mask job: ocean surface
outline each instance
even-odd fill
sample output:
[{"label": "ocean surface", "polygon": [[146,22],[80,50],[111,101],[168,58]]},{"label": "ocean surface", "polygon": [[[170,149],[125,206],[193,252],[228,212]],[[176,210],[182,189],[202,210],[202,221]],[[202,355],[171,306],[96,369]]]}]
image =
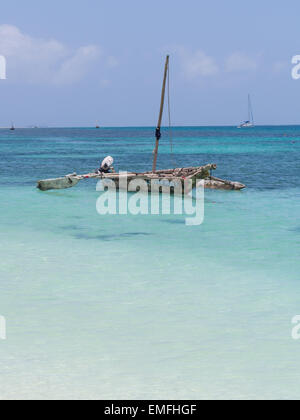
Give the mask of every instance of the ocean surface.
[{"label": "ocean surface", "polygon": [[173,129],[173,153],[171,153],[168,132],[164,129],[159,152],[158,168],[194,166],[210,163],[218,164],[217,177],[243,182],[248,187],[242,191],[205,191],[205,222],[198,226],[185,226],[185,215],[99,215],[96,210],[97,193],[95,180],[85,180],[69,190],[41,192],[36,187],[36,181],[73,172],[84,173],[96,169],[106,155],[114,156],[116,170],[151,170],[154,128],[53,129],[19,129],[14,132],[0,129],[0,184],[1,202],[0,225],[0,314],[7,319],[7,340],[0,340],[0,399],[7,399],[251,399],[300,399],[300,341],[291,339],[292,318],[300,312],[300,126],[277,126],[239,130],[233,127],[185,127]]}]

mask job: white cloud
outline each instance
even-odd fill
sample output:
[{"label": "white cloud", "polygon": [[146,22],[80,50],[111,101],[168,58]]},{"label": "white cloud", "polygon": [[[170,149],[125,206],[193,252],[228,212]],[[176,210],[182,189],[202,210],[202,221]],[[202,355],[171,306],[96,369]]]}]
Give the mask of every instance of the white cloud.
[{"label": "white cloud", "polygon": [[7,61],[7,76],[8,80],[35,83],[66,84],[74,83],[79,81],[86,77],[91,68],[103,54],[100,47],[95,45],[82,46],[75,49],[70,48],[61,42],[54,39],[42,39],[33,37],[24,33],[16,26],[3,24],[5,25],[0,25],[0,54],[6,57]]},{"label": "white cloud", "polygon": [[278,61],[273,64],[273,69],[274,73],[279,73],[286,72],[290,70],[290,63],[286,61]]},{"label": "white cloud", "polygon": [[108,67],[113,68],[117,67],[119,64],[118,60],[113,56],[109,56],[107,59],[107,63]]},{"label": "white cloud", "polygon": [[103,78],[100,82],[100,86],[105,88],[109,86],[110,86],[111,83],[110,80],[104,79]]},{"label": "white cloud", "polygon": [[191,79],[208,76],[214,75],[218,73],[219,69],[213,57],[206,55],[206,53],[201,50],[198,50],[193,53],[182,47],[179,47],[178,51],[181,61],[183,70],[186,76]]},{"label": "white cloud", "polygon": [[58,84],[70,84],[78,81],[84,78],[84,77],[88,72],[90,64],[96,60],[100,55],[100,51],[98,47],[90,45],[91,46],[81,47],[69,58],[62,62],[59,69],[54,75],[53,81]]},{"label": "white cloud", "polygon": [[256,70],[258,66],[258,64],[257,59],[255,59],[241,52],[233,52],[225,61],[225,70],[228,72],[252,71]]}]

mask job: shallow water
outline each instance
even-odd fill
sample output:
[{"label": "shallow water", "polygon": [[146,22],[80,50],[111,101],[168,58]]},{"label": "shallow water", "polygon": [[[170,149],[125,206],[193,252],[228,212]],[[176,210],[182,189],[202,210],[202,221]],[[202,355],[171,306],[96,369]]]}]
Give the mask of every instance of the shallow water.
[{"label": "shallow water", "polygon": [[300,312],[299,252],[300,238],[300,127],[260,127],[246,130],[218,127],[173,129],[173,152],[171,156],[167,131],[162,139],[158,165],[162,168],[217,163],[216,176],[243,182],[249,187],[241,192],[205,191],[205,221],[201,226],[186,227],[183,216],[167,215],[129,216],[100,216],[96,211],[96,201],[99,196],[94,180],[83,181],[71,190],[40,192],[35,187],[36,180],[73,172],[83,173],[95,169],[104,155],[113,155],[116,169],[141,171],[151,169],[153,128],[89,129],[27,129],[11,132],[0,130],[1,255],[0,266],[0,314],[7,319],[7,340],[0,342],[0,398],[137,398],[199,399],[204,398],[297,398],[300,381],[300,342],[291,339],[292,317]]}]

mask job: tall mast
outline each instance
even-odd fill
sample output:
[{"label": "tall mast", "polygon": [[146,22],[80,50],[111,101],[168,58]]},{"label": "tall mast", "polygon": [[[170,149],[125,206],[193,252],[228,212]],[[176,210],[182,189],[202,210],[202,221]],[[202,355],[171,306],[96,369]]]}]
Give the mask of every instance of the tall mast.
[{"label": "tall mast", "polygon": [[169,60],[169,55],[167,55],[165,65],[164,76],[162,89],[160,109],[158,122],[155,135],[156,137],[156,142],[155,146],[154,155],[153,165],[152,172],[156,172],[157,157],[158,153],[159,141],[161,137],[161,133],[160,131],[163,113],[164,105],[165,93],[167,76],[168,72]]},{"label": "tall mast", "polygon": [[248,120],[253,124],[254,124],[254,120],[252,106],[250,96],[250,94],[248,94]]}]

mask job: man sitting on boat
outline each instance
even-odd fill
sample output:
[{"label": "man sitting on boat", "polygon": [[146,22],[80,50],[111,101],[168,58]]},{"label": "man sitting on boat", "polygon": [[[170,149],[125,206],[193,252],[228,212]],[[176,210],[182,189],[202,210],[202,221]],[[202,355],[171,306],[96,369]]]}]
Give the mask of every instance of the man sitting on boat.
[{"label": "man sitting on boat", "polygon": [[99,174],[115,172],[113,166],[112,167],[114,160],[111,156],[109,156],[105,158],[101,164],[100,168],[97,170],[96,171],[97,174]]}]

